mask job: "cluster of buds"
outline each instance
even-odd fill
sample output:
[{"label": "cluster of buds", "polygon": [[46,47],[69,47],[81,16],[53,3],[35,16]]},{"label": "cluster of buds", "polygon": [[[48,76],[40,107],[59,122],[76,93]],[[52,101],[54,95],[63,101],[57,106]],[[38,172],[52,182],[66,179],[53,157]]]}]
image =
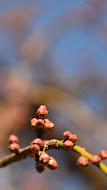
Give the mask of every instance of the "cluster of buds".
[{"label": "cluster of buds", "polygon": [[[66,131],[63,133],[64,141],[63,146],[66,151],[72,150],[73,146],[73,142],[74,144],[77,140],[77,135],[75,134],[71,134],[71,133],[70,131]],[[101,162],[101,158],[102,160],[107,159],[107,151],[103,150],[101,151],[100,151],[99,155],[93,155],[90,161],[94,164],[97,165]],[[79,165],[83,167],[89,166],[88,165],[89,161],[87,157],[81,156],[80,156],[77,161],[77,165]]]},{"label": "cluster of buds", "polygon": [[[48,113],[47,109],[45,105],[41,105],[37,110],[37,118],[35,118],[31,119],[31,124],[32,128],[36,131],[37,135],[37,138],[32,141],[31,143],[31,147],[29,147],[30,151],[30,154],[32,151],[32,154],[26,155],[34,158],[36,163],[35,166],[36,169],[38,173],[42,173],[45,169],[45,167],[50,168],[48,169],[54,170],[58,168],[58,165],[56,160],[52,157],[48,155],[45,151],[46,150],[52,145],[52,148],[58,148],[61,146],[64,150],[68,151],[73,149],[75,152],[75,148],[74,144],[77,140],[77,135],[75,134],[73,134],[69,131],[65,131],[63,134],[63,142],[62,140],[60,145],[58,144],[58,140],[55,139],[54,138],[54,142],[51,141],[49,141],[53,143],[47,145],[43,143],[47,141],[44,141],[39,138],[38,137],[41,137],[43,133],[45,133],[52,132],[54,128],[54,124],[48,119],[46,119],[46,117]],[[79,157],[77,161],[77,165],[84,167],[88,166],[90,159],[90,162],[97,166],[98,166],[101,161],[101,159],[103,160],[107,159],[107,151],[103,150],[100,151],[98,155],[91,155],[91,160],[84,148],[82,148],[77,145],[78,150],[76,150],[78,153],[82,155],[82,156]],[[19,158],[21,150],[19,151],[18,137],[14,135],[10,135],[9,140],[9,142],[10,146],[8,147],[10,151],[10,152],[15,153]],[[56,140],[56,144],[55,145],[55,140]]]},{"label": "cluster of buds", "polygon": [[[76,134],[72,134],[70,131],[66,131],[63,133],[64,141],[63,146],[66,151],[72,150],[74,144],[72,143],[75,143],[77,140],[77,135]],[[86,167],[88,164],[89,163],[88,158],[82,156],[81,155],[77,161],[77,165],[79,165],[83,167]]]},{"label": "cluster of buds", "polygon": [[12,134],[12,135],[9,136],[9,142],[10,146],[8,148],[12,154],[13,153],[18,154],[19,152],[19,143],[18,145],[19,142],[18,137]]},{"label": "cluster of buds", "polygon": [[63,146],[66,151],[72,150],[73,146],[73,142],[74,144],[77,140],[77,135],[75,134],[71,134],[71,132],[70,131],[66,131],[63,133],[64,141]]},{"label": "cluster of buds", "polygon": [[38,118],[35,118],[31,119],[31,125],[34,130],[37,131],[37,129],[41,129],[42,131],[42,133],[47,133],[53,131],[54,125],[49,119],[46,119],[46,117],[48,113],[46,106],[42,105],[37,109],[37,114]]},{"label": "cluster of buds", "polygon": [[[44,147],[44,143],[43,142],[40,138],[38,138],[34,139],[31,143],[31,148],[32,152],[35,156],[35,160],[36,162],[35,167],[38,173],[42,173],[45,169],[45,165],[46,166],[50,169],[54,170],[58,168],[58,166],[57,162],[54,158],[49,156],[46,152],[43,151]],[[52,132],[54,128],[54,124],[48,119],[46,119],[46,117],[48,113],[47,109],[45,105],[41,105],[37,110],[37,114],[38,118],[35,118],[31,119],[31,125],[33,129],[37,132],[38,129],[42,130],[42,134],[45,133]]]},{"label": "cluster of buds", "polygon": [[40,150],[43,150],[44,146],[44,145],[43,141],[39,138],[34,139],[31,143],[31,149],[34,154],[38,154]]},{"label": "cluster of buds", "polygon": [[36,162],[35,167],[38,173],[42,173],[45,169],[45,166],[52,170],[54,170],[58,168],[58,166],[57,162],[54,158],[49,156],[47,153],[43,152],[42,152],[39,157],[36,155],[35,156],[35,160]]},{"label": "cluster of buds", "polygon": [[33,153],[34,155],[35,153],[35,159],[36,163],[35,167],[38,173],[42,173],[45,169],[45,165],[46,166],[50,169],[54,170],[58,168],[58,166],[57,162],[54,158],[49,156],[46,152],[43,151],[44,145],[43,141],[41,139],[37,138],[31,142],[31,149]]}]

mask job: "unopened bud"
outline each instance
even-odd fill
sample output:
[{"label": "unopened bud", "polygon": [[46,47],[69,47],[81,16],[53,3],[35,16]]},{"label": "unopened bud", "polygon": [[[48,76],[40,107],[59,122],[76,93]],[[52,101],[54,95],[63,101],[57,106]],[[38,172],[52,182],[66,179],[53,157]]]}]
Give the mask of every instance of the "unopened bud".
[{"label": "unopened bud", "polygon": [[54,124],[50,121],[48,123],[47,121],[44,125],[44,129],[43,127],[44,131],[44,132],[49,133],[47,132],[52,132],[54,128]]},{"label": "unopened bud", "polygon": [[54,170],[58,168],[58,165],[56,160],[52,157],[50,157],[48,164],[45,165],[50,169]]},{"label": "unopened bud", "polygon": [[32,119],[31,120],[31,125],[34,130],[36,129],[37,119],[38,118],[34,118]]},{"label": "unopened bud", "polygon": [[12,144],[10,143],[14,143],[18,144],[18,137],[12,134],[12,135],[9,136],[9,143]]},{"label": "unopened bud", "polygon": [[47,164],[49,161],[50,157],[47,153],[43,152],[42,152],[39,158],[39,160],[43,162],[45,164]]},{"label": "unopened bud", "polygon": [[86,167],[88,164],[89,163],[88,158],[81,156],[80,156],[77,161],[77,165],[79,165],[83,167]]},{"label": "unopened bud", "polygon": [[102,149],[99,153],[99,157],[100,155],[101,159],[105,160],[103,159],[107,159],[107,151],[103,150]]},{"label": "unopened bud", "polygon": [[43,119],[38,119],[37,122],[37,127],[39,128],[43,128],[44,127],[44,123]]},{"label": "unopened bud", "polygon": [[38,161],[38,163],[37,161],[35,167],[38,173],[42,173],[45,169],[45,165],[42,163]]},{"label": "unopened bud", "polygon": [[51,121],[48,119],[44,119],[45,124],[46,123]]},{"label": "unopened bud", "polygon": [[77,140],[77,135],[75,134],[71,135],[70,134],[69,140],[75,143]]},{"label": "unopened bud", "polygon": [[40,146],[36,144],[32,145],[31,144],[31,149],[34,154],[38,154],[40,150]]},{"label": "unopened bud", "polygon": [[98,165],[101,160],[100,156],[97,155],[93,155],[91,161],[93,164]]},{"label": "unopened bud", "polygon": [[65,140],[69,140],[69,137],[72,135],[70,131],[65,131],[63,134],[63,136]]},{"label": "unopened bud", "polygon": [[32,145],[36,144],[39,145],[41,149],[43,149],[44,145],[43,141],[39,138],[34,139],[31,143],[31,145]]},{"label": "unopened bud", "polygon": [[71,140],[66,140],[63,144],[64,149],[67,150],[67,151],[72,150],[73,146],[73,142],[69,141]]},{"label": "unopened bud", "polygon": [[46,117],[48,113],[47,109],[45,105],[41,105],[37,110],[37,115],[40,117],[38,118],[45,119],[45,117]]},{"label": "unopened bud", "polygon": [[19,151],[19,145],[16,143],[11,143],[9,147],[8,147],[11,153],[13,153],[17,154]]}]

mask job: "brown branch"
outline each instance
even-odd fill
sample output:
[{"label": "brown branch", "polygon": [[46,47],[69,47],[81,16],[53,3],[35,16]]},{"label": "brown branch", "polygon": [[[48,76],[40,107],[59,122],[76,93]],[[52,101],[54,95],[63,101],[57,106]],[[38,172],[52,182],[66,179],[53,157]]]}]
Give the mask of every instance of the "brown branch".
[{"label": "brown branch", "polygon": [[[32,153],[31,150],[31,146],[28,146],[22,149],[20,149],[18,154],[11,154],[5,157],[1,160],[0,161],[0,167],[3,167],[8,165],[14,162],[20,161],[21,160],[25,158],[30,154]],[[57,142],[59,142],[59,140],[54,139],[50,140],[44,141],[45,150],[52,149],[57,149],[58,147],[56,145]]]},{"label": "brown branch", "polygon": [[14,162],[20,161],[21,160],[25,158],[30,154],[31,154],[31,146],[28,146],[22,149],[20,149],[18,154],[11,154],[5,157],[1,160],[0,161],[0,167],[3,167],[8,165]]},{"label": "brown branch", "polygon": [[[20,161],[21,160],[25,158],[30,154],[32,153],[31,150],[31,146],[28,146],[24,148],[19,150],[19,153],[17,155],[13,154],[10,154],[10,155],[6,157],[1,160],[0,161],[0,167],[3,167],[8,165],[14,162]],[[45,140],[43,141],[44,143],[45,150],[44,148],[45,152],[46,151],[50,149],[64,149],[63,144],[63,140],[61,141],[56,139],[53,139],[49,140]],[[87,159],[91,161],[91,159],[93,155],[89,153],[81,147],[77,145],[74,145],[72,151],[76,152],[82,156],[89,158]],[[101,161],[97,167],[101,170],[107,175],[107,166],[105,165],[104,165]]]}]

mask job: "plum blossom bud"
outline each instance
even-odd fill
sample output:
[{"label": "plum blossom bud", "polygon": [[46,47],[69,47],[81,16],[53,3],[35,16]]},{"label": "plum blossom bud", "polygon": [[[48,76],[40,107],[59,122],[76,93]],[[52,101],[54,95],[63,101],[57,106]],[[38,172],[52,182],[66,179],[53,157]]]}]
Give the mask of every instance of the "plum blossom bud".
[{"label": "plum blossom bud", "polygon": [[71,135],[70,134],[69,140],[75,143],[77,140],[77,135],[75,134]]},{"label": "plum blossom bud", "polygon": [[88,164],[89,163],[88,158],[81,156],[80,156],[77,161],[77,165],[79,165],[83,167],[86,167]]},{"label": "plum blossom bud", "polygon": [[9,136],[9,143],[12,144],[10,143],[14,143],[18,144],[18,137],[12,134],[12,135]]},{"label": "plum blossom bud", "polygon": [[63,136],[65,140],[69,140],[69,137],[72,135],[70,131],[65,131],[63,134]]},{"label": "plum blossom bud", "polygon": [[48,119],[44,119],[45,124],[46,123],[51,121]]},{"label": "plum blossom bud", "polygon": [[41,105],[37,110],[37,115],[38,115],[40,119],[45,119],[45,117],[46,117],[48,113],[47,109],[45,105]]},{"label": "plum blossom bud", "polygon": [[107,159],[107,151],[103,150],[102,149],[99,153],[99,157],[100,155],[101,159],[105,160],[103,159]]},{"label": "plum blossom bud", "polygon": [[35,167],[38,173],[42,173],[45,169],[45,165],[39,161],[37,162],[36,163]]},{"label": "plum blossom bud", "polygon": [[63,144],[64,149],[67,151],[72,150],[73,146],[73,142],[69,141],[71,140],[66,140]]},{"label": "plum blossom bud", "polygon": [[43,127],[44,132],[49,133],[47,132],[52,132],[54,128],[54,124],[50,121],[48,123],[47,121],[44,125],[44,129]]},{"label": "plum blossom bud", "polygon": [[32,145],[31,146],[31,150],[34,154],[38,154],[40,150],[40,146],[36,144]]},{"label": "plum blossom bud", "polygon": [[19,145],[16,143],[11,143],[9,147],[8,147],[11,153],[13,153],[17,154],[19,151]]},{"label": "plum blossom bud", "polygon": [[44,126],[44,121],[42,119],[38,119],[37,122],[37,127],[39,128],[43,128]]},{"label": "plum blossom bud", "polygon": [[93,164],[98,165],[101,160],[100,156],[97,155],[93,155],[91,161]]},{"label": "plum blossom bud", "polygon": [[36,129],[37,119],[38,118],[34,118],[32,119],[31,120],[31,125],[34,130]]},{"label": "plum blossom bud", "polygon": [[49,161],[50,157],[47,153],[43,152],[42,152],[39,158],[39,160],[43,162],[45,164],[47,164]]},{"label": "plum blossom bud", "polygon": [[58,165],[56,160],[52,157],[50,157],[48,164],[45,165],[50,169],[54,170],[58,168]]},{"label": "plum blossom bud", "polygon": [[41,149],[43,149],[44,145],[43,141],[39,138],[34,139],[31,143],[31,145],[38,144],[36,145],[40,146]]}]

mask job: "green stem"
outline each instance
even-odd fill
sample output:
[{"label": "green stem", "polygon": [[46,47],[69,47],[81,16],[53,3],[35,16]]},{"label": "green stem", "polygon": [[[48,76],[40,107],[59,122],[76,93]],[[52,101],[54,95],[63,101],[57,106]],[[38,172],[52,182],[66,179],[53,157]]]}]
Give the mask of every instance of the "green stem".
[{"label": "green stem", "polygon": [[[22,159],[27,157],[28,155],[32,153],[31,150],[31,146],[27,146],[29,147],[26,147],[22,149],[19,150],[19,154],[15,155],[16,154],[11,154],[3,159],[1,160],[0,161],[0,167],[3,167],[8,165],[14,162],[16,162],[22,160]],[[49,140],[44,140],[44,147],[45,147],[43,151],[46,151],[50,149],[64,149],[63,144],[63,140],[61,141],[56,139],[53,139]],[[83,148],[77,145],[74,145],[71,151],[73,151],[81,155],[82,156],[87,157],[90,162],[93,155],[88,152]],[[107,175],[107,166],[105,165],[104,165],[101,161],[97,167]]]},{"label": "green stem", "polygon": [[77,145],[74,145],[73,147],[73,151],[74,151],[78,153],[82,156],[87,157],[90,161],[92,157],[92,154],[88,153],[85,149]]},{"label": "green stem", "polygon": [[[74,145],[73,147],[73,151],[77,152],[78,153],[82,156],[89,158],[87,159],[91,161],[93,155],[89,153],[81,147],[77,145]],[[101,170],[107,175],[107,166],[101,162],[100,162],[98,166],[97,167]]]},{"label": "green stem", "polygon": [[[82,156],[87,157],[90,162],[93,155],[88,152],[83,148],[77,145],[74,145],[72,150],[77,153],[81,155]],[[101,162],[100,162],[98,166],[97,167],[101,170],[107,175],[107,166]],[[57,144],[60,148],[64,149],[63,145],[63,141],[58,141]]]}]

